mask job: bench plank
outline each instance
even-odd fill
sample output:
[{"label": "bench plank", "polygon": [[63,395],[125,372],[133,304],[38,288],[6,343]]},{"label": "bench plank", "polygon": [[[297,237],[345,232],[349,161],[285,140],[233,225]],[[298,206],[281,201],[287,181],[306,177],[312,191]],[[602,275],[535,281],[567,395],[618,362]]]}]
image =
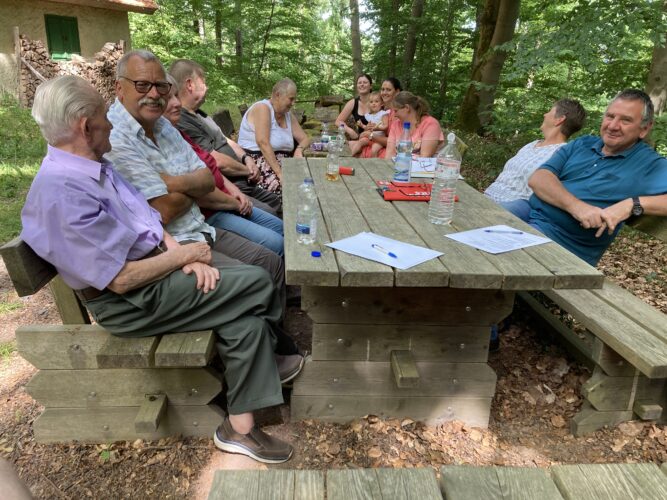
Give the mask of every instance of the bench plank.
[{"label": "bench plank", "polygon": [[[549,298],[568,311],[593,333],[648,377],[653,378],[667,378],[667,345],[664,341],[645,329],[645,327],[628,317],[625,312],[613,307],[599,296],[596,291],[580,290],[549,290],[544,292]],[[627,293],[626,300],[631,300],[633,294]],[[609,282],[605,281],[604,290]],[[619,307],[624,307],[622,302]]]},{"label": "bench plank", "polygon": [[259,477],[258,500],[275,500],[292,499],[294,495],[294,470],[280,470],[270,469],[261,472]]},{"label": "bench plank", "polygon": [[321,471],[303,470],[297,470],[295,474],[294,500],[324,500],[325,496],[325,484],[324,473]]},{"label": "bench plank", "polygon": [[18,237],[3,245],[0,249],[0,253],[5,263],[9,275],[15,288],[17,293],[20,297],[32,295],[38,291],[52,279],[56,274],[55,268],[39,257],[24,241]]},{"label": "bench plank", "polygon": [[380,487],[375,470],[371,469],[354,469],[352,470],[329,470],[326,475],[327,489],[327,500],[349,500],[382,499]]},{"label": "bench plank", "polygon": [[139,410],[139,406],[92,408],[46,408],[33,424],[33,429],[36,441],[40,443],[49,443],[73,441],[95,443],[106,443],[115,441],[140,439],[154,440],[175,435],[205,437],[210,438],[225,416],[222,410],[216,405],[184,406],[169,406],[159,426],[155,432],[137,433],[135,426],[135,420]]},{"label": "bench plank", "polygon": [[155,367],[201,367],[206,366],[212,357],[215,344],[215,335],[212,330],[194,332],[167,334],[162,336],[160,342],[155,351]]},{"label": "bench plank", "polygon": [[172,405],[202,405],[208,403],[222,391],[222,384],[219,375],[212,370],[204,368],[162,369],[118,369],[76,370],[41,370],[27,383],[26,390],[31,396],[46,407],[73,408],[109,407],[114,406],[142,406],[146,394],[165,394]]},{"label": "bench plank", "polygon": [[591,464],[555,466],[551,468],[554,479],[564,498],[569,499],[580,499],[621,500],[647,498],[667,498],[667,479],[656,464],[641,463],[643,464]]},{"label": "bench plank", "polygon": [[632,410],[599,411],[595,409],[585,400],[580,410],[572,419],[570,423],[570,430],[573,435],[579,437],[595,431],[605,426],[613,427],[622,422],[630,420],[634,417]]},{"label": "bench plank", "polygon": [[394,469],[381,468],[375,469],[383,499],[398,498],[406,500],[442,500],[442,496],[439,489],[434,470],[429,468]]},{"label": "bench plank", "polygon": [[155,352],[160,339],[156,336],[133,338],[126,338],[112,335],[107,338],[106,344],[100,349],[97,355],[97,363],[99,368],[147,368],[155,366],[154,360]]},{"label": "bench plank", "polygon": [[508,467],[495,467],[499,483],[504,499],[520,499],[531,500],[535,499],[546,500],[562,500],[562,497],[558,489],[545,470],[536,468]]},{"label": "bench plank", "polygon": [[20,355],[38,369],[91,369],[98,368],[97,355],[111,336],[109,332],[98,325],[29,325],[16,328],[17,349]]}]

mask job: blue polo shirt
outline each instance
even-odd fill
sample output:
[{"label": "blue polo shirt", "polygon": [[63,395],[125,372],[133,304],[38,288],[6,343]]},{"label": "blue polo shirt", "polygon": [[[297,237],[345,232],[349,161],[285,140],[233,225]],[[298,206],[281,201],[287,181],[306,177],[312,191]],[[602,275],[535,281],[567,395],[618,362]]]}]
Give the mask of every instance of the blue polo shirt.
[{"label": "blue polo shirt", "polygon": [[[583,136],[565,145],[540,167],[554,173],[569,192],[579,199],[589,204],[603,208],[607,207],[625,199],[637,196],[659,195],[667,193],[667,160],[641,140],[628,149],[615,155],[607,156],[602,152],[603,142],[598,136]],[[539,199],[535,194],[529,200],[531,209],[529,222],[550,238],[592,265],[596,265],[604,252],[614,239],[622,224],[618,226],[611,236],[606,232],[598,238],[594,237],[597,229],[583,229],[579,222],[568,213]]]}]

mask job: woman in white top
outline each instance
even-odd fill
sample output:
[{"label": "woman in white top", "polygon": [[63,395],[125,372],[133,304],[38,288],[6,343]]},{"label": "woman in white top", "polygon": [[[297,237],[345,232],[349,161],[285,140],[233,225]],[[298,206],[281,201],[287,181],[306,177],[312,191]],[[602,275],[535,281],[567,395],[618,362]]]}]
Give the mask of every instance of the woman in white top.
[{"label": "woman in white top", "polygon": [[286,157],[303,157],[303,151],[309,145],[310,141],[296,119],[290,112],[296,98],[296,84],[290,79],[286,78],[274,84],[271,97],[253,104],[246,112],[242,120],[239,133],[238,143],[246,152],[250,156],[254,158],[260,170],[261,177],[259,183],[260,187],[281,194],[282,190],[282,159]]}]

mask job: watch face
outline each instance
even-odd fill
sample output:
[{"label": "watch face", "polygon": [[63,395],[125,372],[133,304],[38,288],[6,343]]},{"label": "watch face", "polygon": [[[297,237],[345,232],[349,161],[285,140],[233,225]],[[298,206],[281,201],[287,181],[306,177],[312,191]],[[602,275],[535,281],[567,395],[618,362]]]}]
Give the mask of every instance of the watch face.
[{"label": "watch face", "polygon": [[632,210],[631,212],[633,216],[639,216],[643,214],[643,208],[639,202],[640,201],[636,199],[634,200],[633,201],[633,205]]}]

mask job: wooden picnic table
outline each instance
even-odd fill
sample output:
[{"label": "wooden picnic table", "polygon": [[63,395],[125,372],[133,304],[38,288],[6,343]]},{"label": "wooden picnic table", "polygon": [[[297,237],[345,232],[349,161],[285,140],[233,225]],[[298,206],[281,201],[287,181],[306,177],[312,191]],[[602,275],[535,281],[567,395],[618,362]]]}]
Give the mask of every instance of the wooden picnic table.
[{"label": "wooden picnic table", "polygon": [[[334,182],[325,181],[326,160],[317,158],[285,159],[283,183],[286,283],[302,286],[302,308],[313,321],[312,359],[294,385],[291,402],[292,418],[312,418],[343,422],[369,414],[395,418],[407,417],[433,423],[455,419],[483,428],[488,425],[491,400],[495,392],[496,376],[487,363],[490,327],[511,313],[516,291],[570,288],[601,288],[604,278],[602,274],[554,242],[493,256],[444,237],[448,233],[505,223],[529,232],[538,233],[460,180],[457,188],[458,198],[451,227],[428,223],[426,202],[386,202],[377,194],[375,181],[391,179],[392,165],[386,160],[345,158],[344,164],[354,167],[357,173]],[[444,252],[442,256],[404,271],[328,248],[323,244],[357,234],[366,231]],[[297,243],[295,229],[298,187],[306,176],[314,179],[320,211],[316,244],[304,245]],[[320,250],[321,258],[311,257],[311,250]]]}]

